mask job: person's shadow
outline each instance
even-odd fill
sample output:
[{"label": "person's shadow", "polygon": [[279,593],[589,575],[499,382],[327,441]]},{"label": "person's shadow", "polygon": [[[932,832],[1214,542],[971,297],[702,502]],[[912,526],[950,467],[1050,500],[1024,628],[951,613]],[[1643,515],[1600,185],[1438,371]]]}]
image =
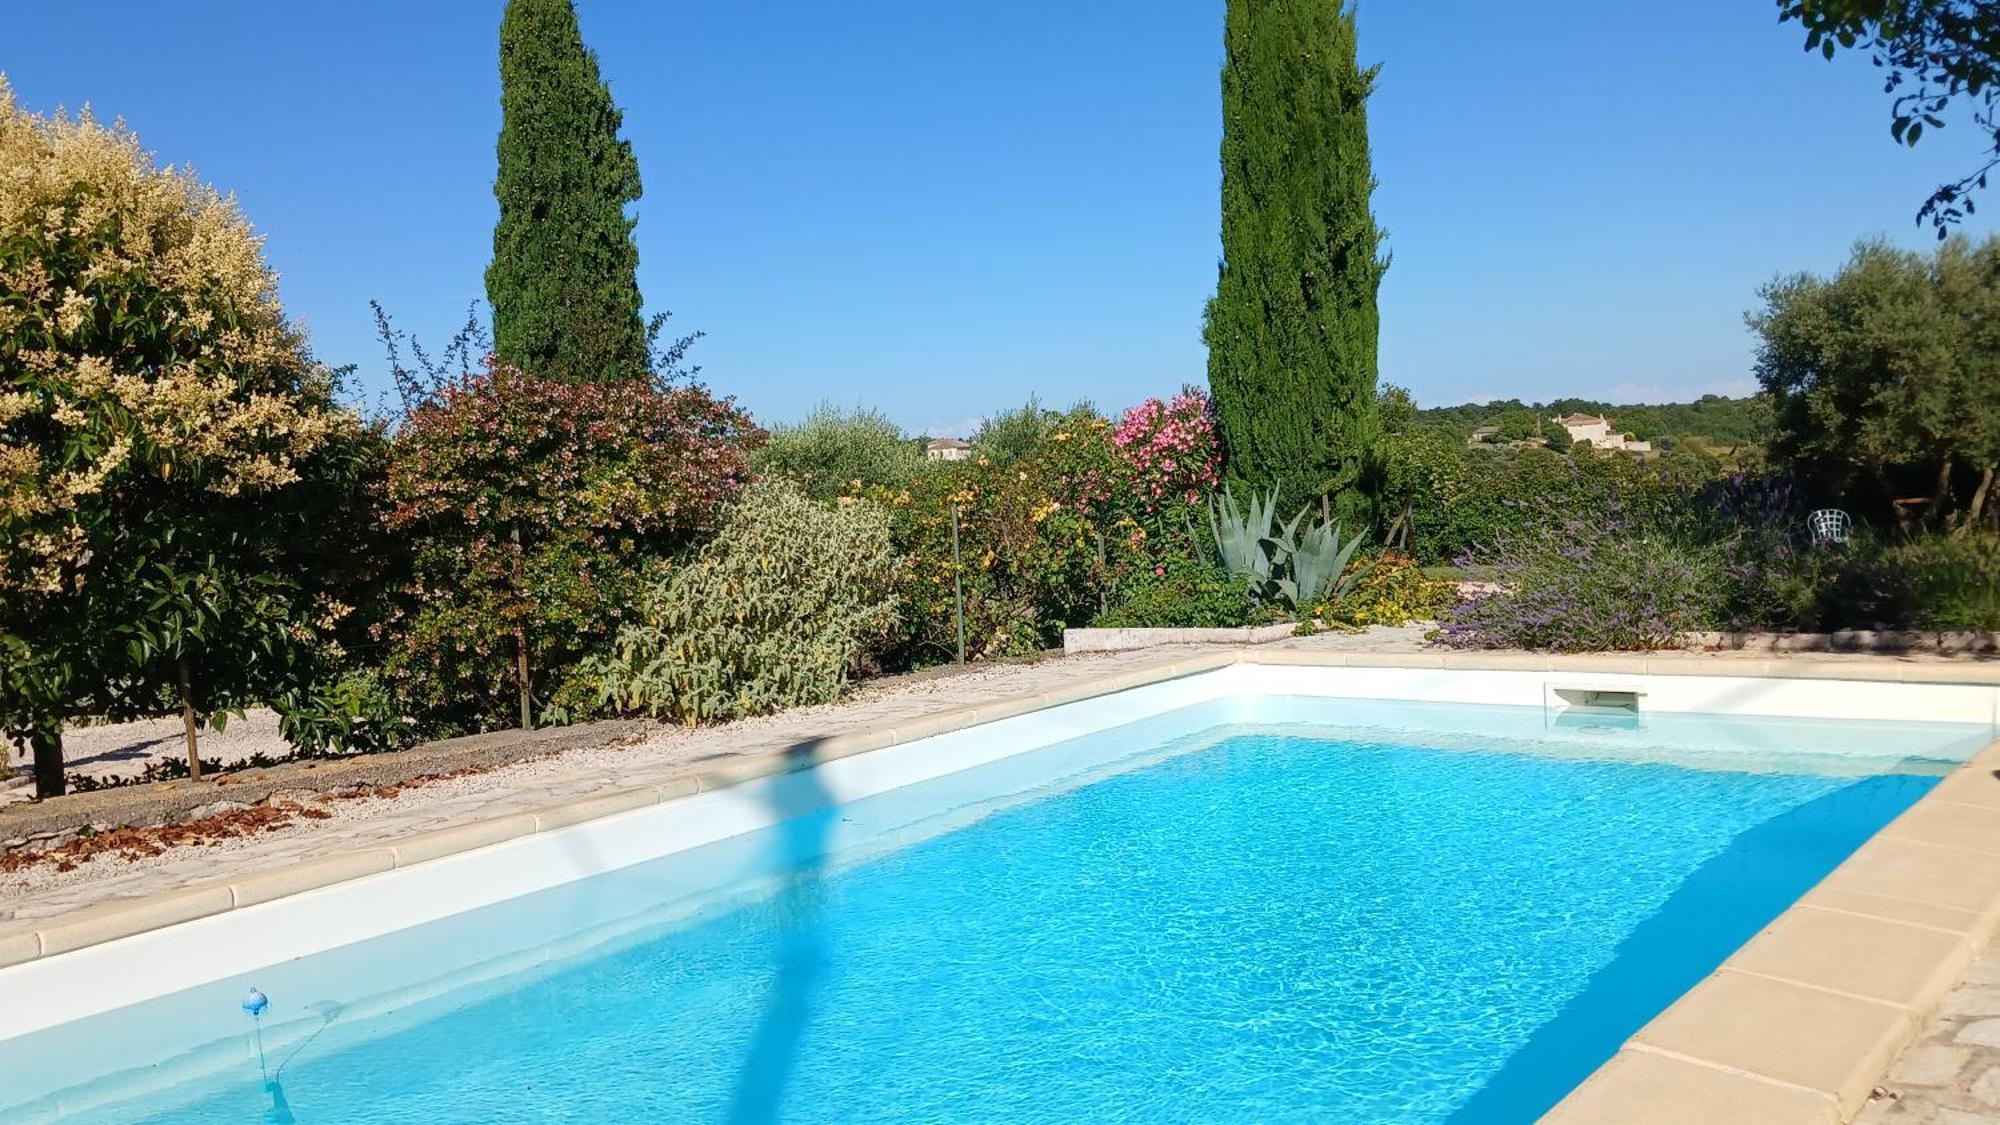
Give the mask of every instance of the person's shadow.
[{"label": "person's shadow", "polygon": [[774,866],[783,881],[773,911],[778,921],[774,941],[775,967],[769,996],[740,1068],[725,1118],[733,1125],[754,1125],[778,1119],[788,1081],[796,1065],[799,1049],[813,1013],[815,996],[830,964],[830,951],[824,927],[823,876],[829,835],[839,813],[815,768],[822,739],[813,739],[788,749],[792,771],[774,778],[769,789],[772,806],[783,820],[772,829]]}]

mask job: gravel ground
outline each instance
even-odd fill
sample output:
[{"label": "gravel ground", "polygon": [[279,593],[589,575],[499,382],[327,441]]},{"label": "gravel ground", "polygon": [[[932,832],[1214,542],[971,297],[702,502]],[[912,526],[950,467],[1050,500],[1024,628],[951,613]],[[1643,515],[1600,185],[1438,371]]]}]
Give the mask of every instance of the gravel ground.
[{"label": "gravel ground", "polygon": [[[177,716],[128,722],[70,727],[64,733],[66,772],[101,779],[141,776],[148,765],[163,759],[185,760],[184,722]],[[260,753],[277,759],[293,752],[280,732],[276,713],[259,707],[227,722],[224,730],[202,727],[197,736],[204,762],[219,760],[225,764],[236,764]],[[9,746],[7,764],[14,773],[14,788],[0,790],[0,802],[28,799],[32,794],[26,772],[31,762],[25,749]]]}]

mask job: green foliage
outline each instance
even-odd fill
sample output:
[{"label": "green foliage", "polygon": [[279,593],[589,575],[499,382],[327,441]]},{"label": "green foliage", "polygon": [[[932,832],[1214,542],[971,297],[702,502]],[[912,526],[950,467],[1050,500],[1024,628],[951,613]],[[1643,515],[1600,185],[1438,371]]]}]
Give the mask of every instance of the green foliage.
[{"label": "green foliage", "polygon": [[824,500],[851,494],[864,487],[902,488],[922,467],[925,461],[917,443],[879,411],[864,409],[848,412],[824,403],[797,425],[775,427],[766,445],[753,457],[753,467],[759,474],[782,475],[794,480],[812,498]]},{"label": "green foliage", "polygon": [[1866,536],[1844,548],[1817,552],[1823,558],[1822,571],[1831,571],[1822,587],[1827,604],[1823,616],[1829,628],[1885,628],[1927,630],[2000,630],[2000,534],[1980,532],[1962,536],[1930,535],[1897,542]]},{"label": "green foliage", "polygon": [[1137,570],[1120,591],[1118,603],[1091,622],[1092,626],[1110,628],[1234,628],[1260,621],[1259,609],[1240,579],[1209,563],[1175,555],[1151,569]]},{"label": "green foliage", "polygon": [[1664,449],[1689,441],[1720,449],[1760,445],[1769,440],[1771,425],[1770,402],[1766,396],[1734,398],[1710,394],[1688,403],[1650,404],[1621,404],[1567,397],[1544,403],[1526,403],[1511,399],[1416,410],[1413,423],[1394,428],[1384,424],[1384,433],[1406,432],[1419,427],[1435,428],[1463,442],[1480,426],[1499,425],[1501,441],[1541,437],[1552,441],[1559,451],[1570,444],[1566,434],[1549,420],[1572,412],[1608,417],[1617,428]]},{"label": "green foliage", "polygon": [[383,676],[375,669],[359,669],[274,699],[280,711],[280,729],[285,738],[305,756],[316,756],[401,749],[414,741],[418,734],[415,719],[403,714],[400,701]]},{"label": "green foliage", "polygon": [[1487,422],[1498,427],[1497,440],[1509,442],[1525,442],[1540,441],[1555,449],[1567,449],[1572,443],[1566,431],[1537,408],[1508,409]]},{"label": "green foliage", "polygon": [[1992,328],[2000,319],[2000,235],[1976,244],[1955,237],[1929,257],[1880,242],[1859,243],[1847,265],[1828,281],[1806,273],[1779,279],[1763,289],[1764,307],[1749,318],[1760,339],[1758,374],[1777,406],[1776,455],[1795,465],[1821,497],[1887,515],[1895,498],[1926,496],[1926,515],[1936,524],[1979,521],[1992,501],[1992,478],[2000,457],[2000,336]]},{"label": "green foliage", "polygon": [[1442,430],[1422,428],[1383,439],[1381,471],[1383,505],[1407,528],[1408,550],[1426,565],[1449,563],[1553,515],[1601,513],[1605,493],[1616,492],[1630,515],[1650,525],[1672,526],[1696,517],[1696,497],[1724,475],[1719,460],[1695,448],[1679,448],[1657,458],[1642,459],[1616,452],[1467,448]]},{"label": "green foliage", "polygon": [[888,634],[896,620],[897,561],[885,512],[871,502],[850,499],[829,503],[813,501],[788,480],[768,479],[747,487],[715,537],[692,560],[657,583],[644,600],[637,621],[621,627],[608,659],[592,662],[602,700],[611,708],[697,725],[837,699],[858,659]]},{"label": "green foliage", "polygon": [[534,706],[571,718],[589,710],[595,685],[578,677],[581,660],[605,648],[637,602],[651,572],[711,528],[748,475],[745,453],[763,437],[741,410],[697,385],[660,387],[641,381],[581,384],[539,379],[502,365],[460,382],[412,413],[395,437],[388,522],[410,544],[412,574],[385,629],[392,646],[387,664],[392,685],[435,733],[488,729],[519,723],[517,659],[525,646]]},{"label": "green foliage", "polygon": [[618,136],[623,119],[598,71],[596,56],[583,43],[572,0],[509,0],[501,26],[500,50],[502,129],[498,144],[499,166],[494,188],[500,209],[485,286],[493,314],[495,352],[503,362],[560,383],[648,378],[650,341],[635,275],[638,257],[626,208],[641,197],[640,173],[629,143]]},{"label": "green foliage", "polygon": [[1860,243],[1846,266],[1831,280],[1802,274],[1778,280],[1761,291],[1765,305],[1748,319],[1761,338],[1757,374],[1775,402],[1778,431],[1774,454],[1796,466],[1822,498],[1872,514],[1889,515],[1891,500],[1926,496],[1928,517],[1935,523],[1976,523],[1995,502],[1991,487],[2000,449],[2000,332],[2000,236],[1976,244],[1954,238],[1928,257],[1874,241]]},{"label": "green foliage", "polygon": [[1207,307],[1204,336],[1209,349],[1209,381],[1231,480],[1277,484],[1285,509],[1331,495],[1346,508],[1354,508],[1375,437],[1378,329],[1377,292],[1386,266],[1369,201],[1374,187],[1364,106],[1377,72],[1358,66],[1354,12],[1335,3],[1293,3],[1286,0],[1231,0],[1227,7],[1222,85],[1222,259],[1215,296]]},{"label": "green foliage", "polygon": [[[986,458],[996,465],[1009,465],[1031,456],[1046,442],[1051,434],[1062,428],[1066,418],[1064,414],[1042,407],[1038,399],[1032,396],[1024,406],[1004,411],[984,420],[970,441],[974,454]],[[1095,414],[1086,405],[1072,410],[1071,415],[1086,411]]]},{"label": "green foliage", "polygon": [[1412,557],[1388,552],[1378,557],[1349,564],[1351,579],[1337,597],[1316,603],[1308,616],[1327,625],[1355,628],[1378,625],[1397,626],[1412,622],[1435,620],[1456,601],[1456,581],[1427,575]]}]

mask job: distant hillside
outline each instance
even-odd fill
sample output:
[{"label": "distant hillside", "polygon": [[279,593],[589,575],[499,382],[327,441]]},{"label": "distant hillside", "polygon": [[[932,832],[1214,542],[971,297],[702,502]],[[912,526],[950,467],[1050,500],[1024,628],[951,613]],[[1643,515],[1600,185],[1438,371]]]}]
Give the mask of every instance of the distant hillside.
[{"label": "distant hillside", "polygon": [[1445,429],[1463,438],[1482,425],[1501,426],[1503,437],[1532,436],[1539,421],[1572,412],[1606,416],[1619,429],[1664,449],[1691,438],[1711,446],[1759,445],[1767,440],[1772,417],[1769,401],[1762,396],[1738,398],[1707,395],[1694,402],[1663,404],[1616,404],[1568,397],[1544,403],[1525,403],[1513,399],[1417,410],[1418,423]]}]

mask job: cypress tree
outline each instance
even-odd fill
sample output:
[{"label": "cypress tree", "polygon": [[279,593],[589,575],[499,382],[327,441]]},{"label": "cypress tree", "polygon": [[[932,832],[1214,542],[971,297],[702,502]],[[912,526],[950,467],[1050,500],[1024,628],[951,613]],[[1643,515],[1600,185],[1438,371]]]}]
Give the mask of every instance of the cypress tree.
[{"label": "cypress tree", "polygon": [[647,377],[649,346],[635,274],[638,256],[625,206],[642,195],[638,168],[629,143],[618,136],[622,117],[599,73],[596,57],[583,43],[572,0],[509,0],[501,27],[502,124],[495,189],[500,208],[486,285],[493,316],[494,349],[499,358],[537,376],[573,383]]},{"label": "cypress tree", "polygon": [[1363,510],[1358,492],[1375,436],[1379,283],[1388,263],[1379,256],[1380,234],[1369,206],[1374,182],[1364,109],[1377,69],[1358,66],[1354,11],[1335,0],[1228,0],[1222,75],[1222,252],[1216,293],[1207,306],[1204,337],[1209,349],[1209,381],[1231,477],[1254,487],[1279,486],[1284,511],[1326,497],[1352,515]]}]

